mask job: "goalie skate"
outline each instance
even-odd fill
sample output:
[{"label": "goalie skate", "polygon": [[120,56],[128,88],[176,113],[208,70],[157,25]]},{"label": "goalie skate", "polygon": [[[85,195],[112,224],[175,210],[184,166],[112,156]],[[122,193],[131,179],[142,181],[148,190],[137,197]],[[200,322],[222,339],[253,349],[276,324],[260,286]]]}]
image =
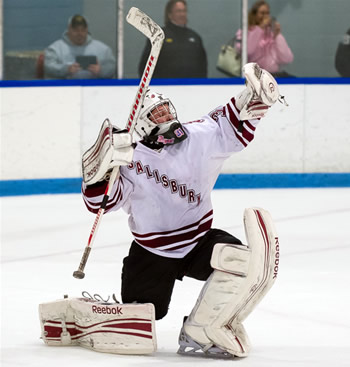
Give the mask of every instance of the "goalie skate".
[{"label": "goalie skate", "polygon": [[182,355],[197,356],[212,358],[225,359],[231,359],[235,356],[226,351],[214,345],[210,346],[206,345],[202,345],[195,341],[188,335],[186,333],[182,327],[179,337],[179,348],[177,353]]}]

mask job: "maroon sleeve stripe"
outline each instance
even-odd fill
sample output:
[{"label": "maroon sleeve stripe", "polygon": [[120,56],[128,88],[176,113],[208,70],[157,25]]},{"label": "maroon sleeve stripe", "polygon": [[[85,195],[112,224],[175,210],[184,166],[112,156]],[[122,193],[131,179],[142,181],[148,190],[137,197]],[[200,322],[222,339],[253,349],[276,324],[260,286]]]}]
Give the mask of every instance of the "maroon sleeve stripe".
[{"label": "maroon sleeve stripe", "polygon": [[106,212],[110,211],[111,209],[121,201],[123,197],[122,190],[119,186],[112,198],[109,198],[106,208]]},{"label": "maroon sleeve stripe", "polygon": [[245,120],[244,123],[250,130],[255,131],[256,129],[256,127],[251,124],[249,120]]},{"label": "maroon sleeve stripe", "polygon": [[239,128],[239,121],[234,112],[230,104],[226,104],[226,107],[228,111],[229,120],[233,126],[237,129]]},{"label": "maroon sleeve stripe", "polygon": [[[247,125],[249,129],[253,130],[254,132],[256,128],[256,127],[252,125],[250,121],[248,120],[244,120],[244,125]],[[239,110],[236,105],[234,97],[233,99],[232,97],[231,101],[237,111],[239,112]],[[257,119],[257,120],[261,120],[259,119],[261,118]]]},{"label": "maroon sleeve stripe", "polygon": [[[88,186],[82,188],[84,202],[87,208],[90,212],[97,213],[101,206],[102,200],[104,196],[105,191],[108,181],[102,181],[104,182],[99,182],[93,185]],[[117,183],[117,187],[113,195],[114,196],[109,197],[105,210],[107,212],[110,210],[121,201],[123,197],[122,190],[123,184],[121,176]],[[100,201],[93,201],[90,199],[100,197]]]},{"label": "maroon sleeve stripe", "polygon": [[241,143],[245,147],[248,145],[236,131],[235,129],[234,132],[237,138]]},{"label": "maroon sleeve stripe", "polygon": [[254,135],[252,133],[245,129],[243,129],[243,134],[242,134],[244,139],[248,140],[250,142],[254,139]]},{"label": "maroon sleeve stripe", "polygon": [[83,200],[86,206],[89,211],[96,214],[98,211],[99,207],[97,208],[93,207],[90,203],[86,198],[87,197],[83,196]]},{"label": "maroon sleeve stripe", "polygon": [[[256,128],[247,120],[241,121],[242,127],[241,125],[242,133],[239,132],[239,126],[240,122],[230,104],[226,104],[226,108],[228,112],[229,119],[234,128],[235,134],[239,141],[245,146],[254,139],[254,133]],[[231,101],[235,108],[237,112],[238,110],[235,105],[235,102],[234,97]]]},{"label": "maroon sleeve stripe", "polygon": [[229,121],[230,121],[234,131],[236,137],[241,143],[245,148],[248,145],[238,133],[238,130],[239,122],[234,114],[234,113],[231,107],[227,103],[226,107],[229,117]]},{"label": "maroon sleeve stripe", "polygon": [[107,181],[101,181],[91,185],[83,185],[82,188],[83,195],[87,198],[91,198],[99,196],[104,194],[106,187],[108,183]]}]

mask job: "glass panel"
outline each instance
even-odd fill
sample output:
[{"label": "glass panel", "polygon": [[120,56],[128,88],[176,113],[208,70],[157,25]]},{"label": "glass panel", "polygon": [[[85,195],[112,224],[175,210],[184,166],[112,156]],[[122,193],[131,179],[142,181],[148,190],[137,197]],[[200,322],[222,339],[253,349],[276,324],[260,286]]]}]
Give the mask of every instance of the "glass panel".
[{"label": "glass panel", "polygon": [[[211,78],[219,78],[226,76],[215,68],[219,51],[222,44],[227,42],[233,37],[235,29],[240,28],[241,6],[241,0],[192,0],[188,2],[187,17],[188,19],[187,26],[196,32],[200,37],[207,55],[208,69],[207,76]],[[125,23],[125,44],[124,48],[125,56],[125,61],[124,70],[126,78],[134,78],[140,76],[138,70],[140,60],[147,40],[142,34]],[[165,62],[169,63],[168,73],[161,73],[170,77],[179,77],[171,72],[172,69],[171,64],[178,62],[180,64],[187,65],[188,69],[194,68],[193,63],[190,59],[186,60],[186,56],[181,55],[181,51],[186,45],[182,45],[178,49],[173,39],[175,35],[178,39],[185,39],[183,33],[171,28],[166,34],[166,39],[163,48],[163,53],[167,54]],[[153,20],[163,27],[165,23],[164,14],[167,1],[151,0],[125,0],[124,8],[126,13],[131,6],[138,7],[146,13],[151,16]],[[188,51],[194,58],[198,57],[197,68],[200,69],[203,60],[200,60],[200,52],[196,52]],[[188,71],[189,76],[197,76],[197,73]],[[196,38],[192,36],[195,49]],[[187,46],[190,43],[186,39]],[[191,38],[191,33],[187,38]],[[161,65],[162,69],[166,67]]]},{"label": "glass panel", "polygon": [[[269,0],[271,15],[278,20],[281,25],[281,31],[288,43],[294,55],[294,61],[290,64],[283,67],[287,72],[298,77],[337,77],[339,75],[335,68],[335,57],[338,44],[341,40],[343,35],[350,27],[350,1],[346,0],[291,0],[287,1],[273,0]],[[249,1],[250,6],[254,1]]]},{"label": "glass panel", "polygon": [[[292,76],[301,77],[335,77],[340,76],[335,67],[335,57],[338,45],[343,39],[345,34],[350,27],[349,17],[350,11],[350,0],[283,0],[269,0],[271,16],[280,23],[281,32],[289,47],[294,57],[293,62],[280,66],[280,70]],[[241,0],[190,0],[188,4],[188,27],[193,28],[201,37],[208,56],[208,78],[227,77],[217,69],[216,64],[218,55],[221,45],[230,40],[241,26]],[[140,59],[143,47],[141,35],[125,26],[126,31],[125,38],[125,78],[135,78],[135,65]],[[125,0],[125,10],[132,6],[138,6],[155,19],[160,25],[164,25],[163,16],[166,1],[162,2],[156,0],[138,1]],[[248,0],[248,9],[250,10],[255,1]],[[247,61],[257,61],[249,57]],[[270,58],[274,57],[271,51]],[[350,38],[345,36],[345,40]],[[269,58],[269,52],[266,57]]]},{"label": "glass panel", "polygon": [[[101,41],[110,48],[115,58],[117,58],[118,0],[3,0],[4,27],[3,31],[4,79],[34,79],[43,78],[43,68],[39,57],[48,46],[61,38],[63,33],[67,28],[68,19],[75,14],[83,14],[88,19],[90,32],[93,38]],[[335,66],[335,56],[340,42],[349,42],[349,37],[344,37],[350,27],[349,17],[350,11],[350,0],[270,0],[270,13],[280,24],[282,33],[294,56],[294,60],[290,63],[281,66],[280,69],[296,77],[336,77],[340,75]],[[200,36],[207,56],[209,78],[227,78],[225,74],[219,71],[216,66],[219,52],[222,45],[232,39],[241,27],[241,0],[189,0],[188,5],[188,26]],[[124,20],[123,78],[139,78],[139,64],[147,39]],[[164,10],[168,0],[124,0],[124,18],[131,6],[138,7],[149,15],[162,26],[164,25]],[[168,70],[171,62],[181,64],[181,59],[189,63],[195,56],[187,57],[175,50],[174,57],[170,58]],[[166,46],[174,46],[173,40],[170,34]],[[249,10],[255,1],[248,0]],[[344,53],[350,54],[349,44]],[[349,59],[343,66],[349,68]],[[271,51],[266,57],[274,58]],[[248,57],[248,61],[255,61]]]},{"label": "glass panel", "polygon": [[[75,14],[81,14],[85,16],[88,22],[88,28],[93,38],[101,41],[109,47],[115,58],[116,48],[116,28],[117,6],[115,0],[103,0],[99,1],[89,0],[3,0],[4,22],[4,79],[38,79],[43,78],[43,66],[39,55],[43,55],[44,49],[56,41],[62,39],[62,35],[67,29],[68,20]],[[61,45],[57,47],[65,47]]]}]

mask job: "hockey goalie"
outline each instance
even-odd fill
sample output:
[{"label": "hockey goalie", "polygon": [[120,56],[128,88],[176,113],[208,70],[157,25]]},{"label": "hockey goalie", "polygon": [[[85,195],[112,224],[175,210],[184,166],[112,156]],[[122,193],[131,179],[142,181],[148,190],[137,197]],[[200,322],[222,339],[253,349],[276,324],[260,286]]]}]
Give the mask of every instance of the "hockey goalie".
[{"label": "hockey goalie", "polygon": [[[106,213],[123,208],[129,217],[129,227],[134,239],[128,254],[123,261],[121,295],[123,304],[96,305],[92,300],[67,299],[51,304],[41,305],[42,338],[48,345],[68,345],[73,343],[100,351],[136,354],[151,353],[156,350],[154,320],[160,320],[167,314],[175,281],[190,277],[203,282],[203,288],[190,314],[185,316],[179,338],[179,354],[230,358],[248,356],[250,349],[250,342],[243,323],[276,281],[279,263],[279,243],[272,219],[268,211],[261,208],[246,208],[243,215],[246,238],[242,241],[226,231],[212,227],[213,211],[210,195],[225,160],[233,154],[238,153],[252,143],[257,128],[271,106],[281,98],[276,80],[267,72],[252,62],[243,67],[246,85],[238,95],[195,121],[180,123],[174,106],[169,98],[150,89],[147,93],[135,129],[140,138],[136,143],[129,132],[117,129],[106,119],[96,142],[83,156],[82,164],[83,174],[82,195],[88,211],[97,213],[105,192],[111,170],[117,168],[119,172],[106,205]],[[123,309],[123,315],[112,313],[118,307]],[[233,203],[227,203],[228,214]]]}]

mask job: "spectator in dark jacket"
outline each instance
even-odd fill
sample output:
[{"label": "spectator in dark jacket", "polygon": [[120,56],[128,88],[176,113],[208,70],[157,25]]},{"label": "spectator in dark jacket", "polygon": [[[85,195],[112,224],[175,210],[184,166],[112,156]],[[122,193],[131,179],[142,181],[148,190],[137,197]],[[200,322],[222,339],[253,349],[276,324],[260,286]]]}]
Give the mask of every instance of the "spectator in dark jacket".
[{"label": "spectator in dark jacket", "polygon": [[343,77],[350,77],[350,28],[343,37],[343,41],[339,43],[336,53],[335,64],[335,66],[339,74]]},{"label": "spectator in dark jacket", "polygon": [[[155,78],[207,78],[207,55],[202,43],[201,37],[194,31],[187,27],[187,5],[186,0],[169,0],[165,9],[165,25],[163,29],[165,33],[165,39],[153,76]],[[139,75],[141,77],[150,52],[151,45],[148,39],[139,64]]]}]

